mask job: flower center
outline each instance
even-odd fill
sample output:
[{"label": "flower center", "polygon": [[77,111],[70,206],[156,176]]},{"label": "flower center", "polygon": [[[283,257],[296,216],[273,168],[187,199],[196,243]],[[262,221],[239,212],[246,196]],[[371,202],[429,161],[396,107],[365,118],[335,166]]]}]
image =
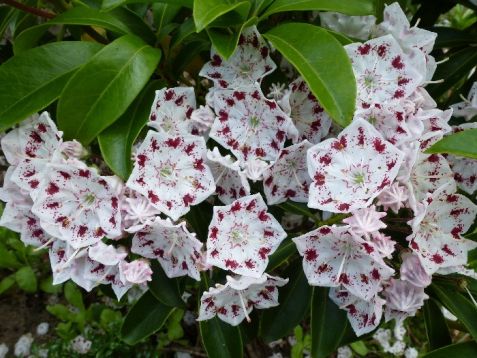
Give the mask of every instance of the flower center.
[{"label": "flower center", "polygon": [[256,128],[259,124],[260,120],[256,117],[255,116],[250,118],[250,125],[252,128]]},{"label": "flower center", "polygon": [[95,201],[96,198],[94,194],[90,193],[89,193],[85,195],[83,199],[83,205],[87,207],[92,205]]},{"label": "flower center", "polygon": [[173,172],[172,167],[168,166],[165,166],[160,169],[160,176],[165,179],[170,178]]},{"label": "flower center", "polygon": [[358,185],[360,185],[364,184],[365,180],[365,175],[363,173],[359,172],[353,174],[353,182]]}]

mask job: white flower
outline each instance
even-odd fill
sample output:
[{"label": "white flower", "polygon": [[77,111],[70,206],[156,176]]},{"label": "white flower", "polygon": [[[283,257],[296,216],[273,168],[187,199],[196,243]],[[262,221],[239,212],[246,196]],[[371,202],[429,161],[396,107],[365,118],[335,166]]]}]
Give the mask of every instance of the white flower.
[{"label": "white flower", "polygon": [[334,12],[320,12],[319,14],[322,26],[331,30],[342,33],[355,39],[363,40],[367,40],[370,36],[375,26],[376,21],[376,17],[372,15],[364,16],[350,16]]},{"label": "white flower", "polygon": [[36,329],[36,334],[40,336],[42,336],[48,333],[49,327],[49,323],[47,322],[43,322],[39,324]]},{"label": "white flower", "polygon": [[455,104],[451,106],[454,112],[453,113],[455,117],[463,117],[466,121],[470,121],[473,117],[477,115],[477,82],[474,82],[468,94],[467,98],[462,97],[464,101]]},{"label": "white flower", "polygon": [[92,343],[92,342],[88,340],[84,337],[80,335],[79,335],[73,339],[71,343],[71,347],[73,351],[81,355],[86,354],[90,351]]},{"label": "white flower", "polygon": [[22,335],[16,343],[15,342],[14,353],[15,357],[26,357],[30,355],[31,346],[34,340],[34,339],[31,333],[27,333],[27,334]]},{"label": "white flower", "polygon": [[198,321],[207,320],[212,318],[217,315],[217,317],[233,326],[240,324],[245,317],[250,322],[249,315],[253,308],[262,309],[278,306],[278,287],[284,286],[289,280],[278,277],[274,277],[267,274],[264,274],[256,278],[241,276],[233,277],[227,276],[227,283],[224,285],[218,284],[202,294],[200,307]]}]

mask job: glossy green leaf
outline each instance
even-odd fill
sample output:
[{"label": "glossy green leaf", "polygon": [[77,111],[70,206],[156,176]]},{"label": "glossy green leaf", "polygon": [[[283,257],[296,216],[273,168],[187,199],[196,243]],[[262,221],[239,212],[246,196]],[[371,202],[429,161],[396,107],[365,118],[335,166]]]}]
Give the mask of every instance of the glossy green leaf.
[{"label": "glossy green leaf", "polygon": [[17,283],[18,286],[24,291],[28,293],[32,293],[36,292],[37,288],[38,285],[36,276],[33,270],[30,266],[24,266],[15,273],[15,279]]},{"label": "glossy green leaf", "polygon": [[70,41],[72,42],[55,42],[28,51],[22,54],[15,56],[0,66],[0,123],[0,132],[5,130],[29,116],[43,109],[55,100],[60,94],[68,80],[77,68],[92,57],[102,46],[95,43]]},{"label": "glossy green leaf", "polygon": [[148,283],[149,289],[155,297],[157,299],[164,304],[170,307],[185,307],[184,301],[182,299],[182,291],[180,287],[180,280],[183,278],[168,278],[164,272],[164,271],[157,261],[152,264],[153,273],[152,277],[152,281]]},{"label": "glossy green leaf", "polygon": [[469,341],[471,342],[460,343],[447,346],[430,352],[422,356],[422,358],[447,358],[451,357],[460,358],[473,358],[477,357],[477,343],[474,341]]},{"label": "glossy green leaf", "polygon": [[467,46],[470,44],[477,43],[477,38],[472,34],[466,31],[456,29],[449,27],[434,27],[430,30],[438,34],[435,44],[434,49],[448,48],[462,46]]},{"label": "glossy green leaf", "polygon": [[468,47],[445,55],[450,59],[438,66],[433,78],[437,80],[442,79],[446,79],[441,83],[433,84],[426,87],[433,98],[438,98],[447,92],[451,88],[467,76],[474,67],[477,62],[477,52],[474,47]]},{"label": "glossy green leaf", "polygon": [[106,163],[113,171],[117,175],[126,181],[132,170],[132,162],[131,158],[133,145],[148,119],[150,113],[150,109],[155,95],[155,91],[161,89],[165,84],[161,81],[152,81],[144,88],[140,94],[119,119],[103,131],[98,136],[101,152]]},{"label": "glossy green leaf", "polygon": [[84,306],[82,294],[80,290],[76,284],[70,281],[67,281],[64,287],[64,294],[67,301],[72,305],[77,308],[81,310],[84,310]]},{"label": "glossy green leaf", "polygon": [[3,243],[4,242],[0,242],[0,268],[13,269],[20,268],[22,265],[13,252],[8,249]]},{"label": "glossy green leaf", "polygon": [[449,330],[447,326],[446,321],[438,304],[432,299],[425,300],[423,311],[425,320],[425,324],[426,332],[429,344],[430,350],[433,350],[452,344],[452,339],[449,333]]},{"label": "glossy green leaf", "polygon": [[113,123],[123,114],[145,85],[156,68],[160,58],[160,50],[151,47],[135,36],[131,35],[126,35],[106,46],[72,76],[63,91],[58,102],[57,115],[59,128],[64,131],[65,139],[76,139],[87,145],[103,130]]},{"label": "glossy green leaf", "polygon": [[[203,321],[199,321],[199,327],[201,339],[208,358],[243,358],[243,344],[241,332],[239,327],[230,325],[222,321],[219,318],[215,317],[211,319]],[[209,286],[211,286],[210,280],[206,274],[201,274],[201,286],[203,290],[208,290]],[[199,294],[198,299],[200,306],[200,296]]]},{"label": "glossy green leaf", "polygon": [[265,11],[261,18],[265,18],[276,13],[290,11],[304,11],[313,10],[338,12],[349,15],[369,15],[375,13],[374,0],[348,0],[344,1],[330,0],[275,0]]},{"label": "glossy green leaf", "polygon": [[469,129],[446,136],[438,142],[431,146],[425,153],[446,153],[470,158],[477,159],[477,129]]},{"label": "glossy green leaf", "polygon": [[267,271],[272,271],[292,259],[297,257],[298,253],[296,247],[296,246],[289,236],[287,239],[282,242],[278,248],[269,258],[269,262],[267,267]]},{"label": "glossy green leaf", "polygon": [[223,58],[228,59],[233,53],[237,45],[240,36],[240,32],[229,32],[228,29],[208,28],[207,33],[213,45],[216,50]]},{"label": "glossy green leaf", "polygon": [[11,274],[11,275],[4,277],[0,282],[0,295],[7,291],[8,290],[16,283],[15,274]]},{"label": "glossy green leaf", "polygon": [[324,287],[314,287],[311,308],[311,331],[312,341],[311,356],[314,358],[323,358],[327,357],[332,353],[340,346],[344,336],[347,331],[348,321],[345,311],[340,309],[329,297],[329,289]]},{"label": "glossy green leaf", "polygon": [[294,66],[307,82],[310,88],[323,107],[336,123],[343,127],[350,123],[354,114],[356,99],[356,82],[349,58],[339,41],[327,31],[317,26],[303,23],[287,23],[274,28],[266,33],[264,35],[281,54]]},{"label": "glossy green leaf", "polygon": [[435,282],[430,286],[430,290],[434,298],[437,298],[448,310],[455,315],[468,330],[474,339],[477,339],[477,307],[466,297],[461,293],[455,289],[455,286]]},{"label": "glossy green leaf", "polygon": [[102,10],[109,10],[126,4],[143,3],[160,3],[183,6],[189,8],[193,7],[193,0],[103,0],[102,5]]},{"label": "glossy green leaf", "polygon": [[151,9],[153,13],[154,20],[154,24],[156,28],[156,33],[159,40],[165,35],[167,34],[168,25],[169,25],[180,10],[182,6],[161,3],[157,3],[152,5]]},{"label": "glossy green leaf", "polygon": [[301,267],[301,261],[300,264],[292,265],[286,272],[284,276],[289,278],[289,282],[284,287],[279,289],[279,306],[268,309],[263,312],[260,324],[260,334],[266,342],[270,342],[279,339],[293,331],[294,327],[298,325],[305,317],[308,311],[310,303],[312,289],[309,285],[305,275]]},{"label": "glossy green leaf", "polygon": [[193,18],[188,18],[180,25],[177,31],[174,35],[171,40],[171,49],[173,49],[177,46],[183,43],[186,38],[195,33],[196,33],[195,24]]},{"label": "glossy green leaf", "polygon": [[155,297],[151,292],[147,291],[141,297],[131,308],[125,318],[121,330],[121,338],[128,344],[133,345],[144,339],[159,330],[164,325],[168,318],[174,310],[174,308],[165,305],[155,298]]},{"label": "glossy green leaf", "polygon": [[50,26],[67,24],[68,25],[89,25],[104,28],[120,35],[130,34],[134,34],[140,37],[145,41],[151,44],[155,43],[155,35],[143,21],[136,14],[129,10],[124,8],[118,8],[110,12],[102,12],[93,8],[82,6],[76,6],[67,11],[44,23],[27,29],[20,34],[14,41],[14,50],[16,54],[35,46],[38,41],[44,33]]},{"label": "glossy green leaf", "polygon": [[250,1],[239,1],[217,0],[194,0],[193,15],[197,32],[199,32],[206,28],[206,27],[221,16],[233,11],[235,11],[241,15],[245,19],[251,5]]},{"label": "glossy green leaf", "polygon": [[293,214],[305,216],[316,222],[317,218],[306,204],[302,203],[294,202],[289,200],[283,203],[277,205],[286,212],[293,213]]}]

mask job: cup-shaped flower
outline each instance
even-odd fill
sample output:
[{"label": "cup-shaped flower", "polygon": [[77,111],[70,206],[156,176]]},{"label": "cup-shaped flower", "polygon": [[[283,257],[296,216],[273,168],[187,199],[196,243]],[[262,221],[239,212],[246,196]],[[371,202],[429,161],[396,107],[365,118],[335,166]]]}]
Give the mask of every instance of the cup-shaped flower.
[{"label": "cup-shaped flower", "polygon": [[146,258],[153,259],[157,259],[161,265],[166,275],[170,278],[183,276],[187,275],[196,280],[200,280],[201,258],[202,243],[196,239],[195,234],[189,232],[186,227],[184,221],[176,225],[169,220],[158,219],[146,225],[134,235],[132,243],[131,251]]},{"label": "cup-shaped flower", "polygon": [[390,267],[386,266],[373,243],[357,238],[351,234],[349,226],[323,226],[306,234],[293,238],[300,254],[303,258],[303,269],[310,285],[316,286],[337,287],[341,285],[354,295],[368,302],[380,290],[382,281],[387,279],[395,272]]},{"label": "cup-shaped flower", "polygon": [[237,327],[245,318],[250,322],[249,315],[253,308],[262,309],[278,306],[278,287],[284,286],[289,280],[278,277],[274,277],[267,274],[264,274],[256,278],[241,276],[231,277],[227,275],[227,283],[224,285],[218,284],[202,294],[198,320],[201,321],[210,319],[216,316],[225,322]]},{"label": "cup-shaped flower", "polygon": [[353,68],[357,83],[358,91],[358,95],[357,104],[358,108],[368,108],[372,106],[379,105],[403,99],[409,97],[422,82],[423,76],[419,71],[414,68],[396,40],[390,35],[388,35],[370,40],[364,43],[355,43],[344,46],[350,58]]},{"label": "cup-shaped flower", "polygon": [[191,119],[191,115],[196,106],[196,102],[194,88],[190,87],[176,87],[174,88],[166,88],[156,91],[149,118],[148,125],[157,130],[162,131],[170,135],[186,135],[191,133],[193,126]]},{"label": "cup-shaped flower", "polygon": [[121,217],[119,209],[119,199],[111,185],[109,178],[100,176],[92,169],[85,169],[67,165],[50,164],[45,172],[45,179],[39,191],[31,211],[40,219],[41,227],[50,235],[66,241],[75,249],[92,245],[98,242],[105,236],[115,238],[121,234]]},{"label": "cup-shaped flower", "polygon": [[465,196],[459,194],[449,193],[446,187],[442,187],[424,200],[413,220],[409,222],[413,229],[413,233],[407,237],[411,249],[419,256],[422,265],[428,274],[433,274],[439,269],[447,267],[462,265],[467,264],[467,255],[469,251],[477,247],[477,243],[473,241],[466,239],[460,235],[467,231],[473,223],[477,214],[477,206]]},{"label": "cup-shaped flower", "polygon": [[260,194],[256,194],[241,198],[226,206],[215,206],[212,220],[209,227],[207,246],[207,263],[238,274],[257,278],[262,276],[268,263],[268,256],[274,252],[285,237],[286,233],[275,218],[267,212],[267,207]]},{"label": "cup-shaped flower", "polygon": [[240,35],[238,45],[231,57],[225,61],[212,47],[211,56],[211,61],[205,64],[199,74],[213,81],[216,87],[223,88],[238,88],[252,85],[260,81],[264,77],[275,70],[276,66],[269,56],[269,47],[258,32],[255,26],[243,29]]},{"label": "cup-shaped flower", "polygon": [[247,160],[260,159],[270,161],[275,160],[283,147],[288,133],[296,130],[290,118],[281,110],[276,102],[265,98],[258,86],[237,90],[224,90],[215,92],[214,109],[218,116],[211,127],[210,137],[231,151],[240,161],[243,166]]},{"label": "cup-shaped flower", "polygon": [[210,150],[207,151],[207,164],[210,168],[215,180],[216,189],[216,193],[218,197],[223,203],[228,204],[239,198],[250,194],[250,186],[244,173],[241,169],[238,161],[234,161],[230,155],[222,156],[216,146],[212,151]]},{"label": "cup-shaped flower", "polygon": [[375,197],[390,186],[397,174],[403,158],[403,153],[384,139],[371,124],[361,119],[356,119],[342,131],[336,139],[331,138],[313,146],[308,151],[307,159],[309,175],[313,180],[310,186],[308,207],[334,212],[348,212],[369,206]]},{"label": "cup-shaped flower", "polygon": [[356,335],[359,336],[373,331],[380,323],[382,317],[385,301],[377,295],[373,297],[368,301],[363,300],[344,289],[336,288],[331,288],[329,292],[329,296],[332,301],[342,309],[347,310],[347,317]]},{"label": "cup-shaped flower", "polygon": [[160,132],[149,131],[144,141],[138,149],[134,169],[126,184],[130,188],[145,196],[155,208],[176,220],[190,210],[190,206],[198,204],[214,193],[215,189],[214,179],[209,168],[205,163],[206,148],[204,139],[198,136],[188,135],[171,136]]},{"label": "cup-shaped flower", "polygon": [[279,157],[266,173],[263,178],[264,184],[264,191],[269,205],[277,204],[285,201],[288,199],[297,202],[308,203],[308,190],[311,180],[308,174],[306,159],[307,151],[312,145],[305,139],[303,142],[290,146],[282,150]]}]

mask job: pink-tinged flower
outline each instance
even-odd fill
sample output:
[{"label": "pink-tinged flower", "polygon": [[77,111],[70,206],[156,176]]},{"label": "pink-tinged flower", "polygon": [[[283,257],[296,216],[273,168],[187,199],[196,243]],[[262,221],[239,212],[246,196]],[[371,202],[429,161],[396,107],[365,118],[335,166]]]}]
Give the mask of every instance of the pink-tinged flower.
[{"label": "pink-tinged flower", "polygon": [[98,242],[105,236],[112,238],[121,235],[121,217],[119,209],[119,199],[112,188],[108,177],[99,176],[94,170],[79,168],[67,165],[49,165],[45,175],[45,180],[38,192],[32,211],[40,220],[42,228],[51,235],[66,241],[75,249],[92,245]]},{"label": "pink-tinged flower", "polygon": [[133,284],[142,284],[152,280],[152,276],[153,272],[149,264],[146,260],[140,259],[133,261],[129,263],[124,261],[119,264],[119,268],[120,276],[121,281],[126,284],[128,283]]},{"label": "pink-tinged flower", "polygon": [[448,193],[446,186],[434,192],[426,198],[418,209],[413,220],[409,222],[413,229],[413,233],[407,237],[411,249],[419,256],[422,265],[428,274],[434,274],[438,269],[452,266],[463,265],[467,263],[467,255],[469,251],[477,247],[477,243],[462,237],[461,234],[465,233],[471,226],[477,214],[477,206],[464,196],[459,194]]},{"label": "pink-tinged flower", "polygon": [[349,225],[351,233],[359,237],[364,237],[369,240],[370,238],[369,234],[372,234],[379,231],[380,229],[384,229],[387,225],[382,222],[381,219],[386,216],[386,212],[378,212],[375,206],[371,205],[370,207],[360,209],[353,211],[351,216],[342,220],[344,224],[345,223]]},{"label": "pink-tinged flower", "polygon": [[418,152],[416,160],[410,172],[410,176],[405,180],[400,179],[403,184],[407,185],[409,196],[409,204],[412,209],[415,210],[417,204],[423,201],[429,193],[431,194],[438,189],[447,184],[447,191],[456,191],[456,184],[453,178],[453,174],[446,159],[442,155],[436,154],[429,155]]},{"label": "pink-tinged flower", "polygon": [[82,146],[82,144],[75,140],[71,140],[73,141],[66,141],[60,144],[60,150],[66,157],[71,158],[79,159],[86,155],[87,153],[86,149]]},{"label": "pink-tinged flower", "polygon": [[156,91],[155,98],[151,110],[148,125],[156,130],[161,131],[173,136],[190,134],[192,130],[191,114],[196,107],[194,88],[190,87],[176,87],[174,88],[165,88]]},{"label": "pink-tinged flower", "polygon": [[330,299],[342,309],[346,310],[348,319],[356,335],[359,336],[373,331],[380,323],[383,311],[384,300],[377,295],[373,297],[368,301],[363,300],[344,289],[335,288],[331,288],[329,294]]},{"label": "pink-tinged flower", "polygon": [[53,279],[53,284],[57,285],[67,281],[71,278],[71,269],[75,259],[82,256],[86,255],[86,250],[78,251],[80,250],[74,250],[66,241],[60,240],[54,240],[49,250],[49,259],[51,267]]},{"label": "pink-tinged flower", "polygon": [[311,147],[308,151],[307,159],[309,175],[313,180],[310,186],[308,207],[334,212],[348,212],[369,206],[375,197],[379,195],[382,191],[390,186],[397,174],[403,158],[403,153],[382,137],[371,124],[362,119],[355,119],[349,126],[344,129],[336,139],[328,139]]},{"label": "pink-tinged flower", "polygon": [[299,133],[299,140],[307,140],[314,144],[319,143],[329,132],[331,125],[331,119],[311,91],[306,83],[302,78],[298,78],[290,84],[289,104],[290,110],[290,116]]},{"label": "pink-tinged flower", "polygon": [[[454,174],[454,178],[459,188],[472,195],[477,189],[477,160],[469,158],[457,156],[449,155],[446,158]],[[453,131],[454,133],[469,129],[477,128],[477,123],[467,123],[457,126],[453,126]]]},{"label": "pink-tinged flower", "polygon": [[306,152],[312,145],[306,140],[298,144],[293,145],[282,150],[279,157],[266,173],[263,178],[264,186],[264,191],[269,205],[277,204],[283,202],[289,199],[296,202],[308,203],[308,188],[311,182],[311,179],[308,174],[306,159]]},{"label": "pink-tinged flower", "polygon": [[333,12],[319,12],[320,21],[322,26],[329,29],[349,36],[355,39],[366,40],[369,38],[375,27],[376,17],[372,15],[364,16],[351,16]]},{"label": "pink-tinged flower", "polygon": [[48,112],[43,112],[41,116],[35,115],[22,122],[20,126],[7,133],[1,140],[2,149],[7,160],[12,165],[17,165],[24,160],[37,159],[49,159],[59,148],[61,141],[62,132],[58,131],[56,126],[49,116]]},{"label": "pink-tinged flower", "polygon": [[238,88],[252,85],[260,81],[264,77],[275,70],[276,66],[269,56],[270,49],[258,32],[255,26],[243,30],[239,40],[238,45],[231,57],[227,60],[224,59],[212,48],[210,61],[204,65],[199,74],[201,76],[208,78],[213,81],[215,86],[221,88]]},{"label": "pink-tinged flower", "polygon": [[394,270],[386,266],[373,243],[354,237],[350,232],[350,226],[322,226],[322,227],[293,239],[303,260],[303,269],[310,285],[316,286],[335,287],[342,285],[352,294],[368,301],[381,290],[381,283],[393,274]]},{"label": "pink-tinged flower", "polygon": [[284,286],[289,280],[278,277],[274,277],[267,274],[264,274],[256,278],[241,276],[233,277],[227,276],[227,283],[224,285],[218,284],[202,294],[198,320],[201,321],[210,319],[216,316],[225,322],[231,325],[236,326],[242,322],[245,317],[250,322],[249,315],[254,308],[259,309],[263,309],[278,306],[278,287]]},{"label": "pink-tinged flower", "polygon": [[104,265],[117,265],[126,258],[127,252],[122,247],[116,248],[112,245],[105,244],[101,241],[100,241],[94,245],[89,247],[88,252],[89,257],[93,260],[98,262]]},{"label": "pink-tinged flower", "polygon": [[435,109],[425,110],[419,109],[414,116],[414,120],[420,120],[424,126],[423,133],[419,139],[421,150],[423,151],[428,148],[441,139],[442,139],[445,134],[450,133],[452,129],[448,123],[452,115],[452,109],[447,110],[443,111],[439,109]]},{"label": "pink-tinged flower", "polygon": [[403,260],[400,269],[400,279],[408,282],[417,287],[426,287],[430,285],[432,281],[432,276],[427,273],[421,264],[419,257],[415,254],[411,253],[405,253],[401,255]]},{"label": "pink-tinged flower", "polygon": [[241,169],[238,161],[234,161],[230,155],[222,156],[216,146],[212,151],[208,150],[207,153],[207,163],[210,168],[215,180],[216,190],[218,197],[223,203],[228,204],[239,198],[250,194],[250,186],[246,177]]},{"label": "pink-tinged flower", "polygon": [[228,149],[244,164],[247,160],[257,159],[274,161],[278,156],[280,151],[283,147],[288,133],[294,129],[291,119],[280,109],[276,102],[265,98],[258,87],[251,87],[241,90],[222,90],[215,93],[214,109],[218,116],[211,128],[210,137]]},{"label": "pink-tinged flower", "polygon": [[137,154],[134,169],[126,184],[130,188],[145,196],[155,208],[176,220],[190,210],[190,206],[198,204],[214,193],[215,189],[214,179],[209,168],[205,163],[206,159],[206,146],[203,138],[191,135],[181,136],[170,136],[164,133],[149,131]]},{"label": "pink-tinged flower", "polygon": [[423,287],[417,287],[407,281],[391,279],[388,286],[384,289],[384,295],[386,300],[385,317],[386,323],[394,318],[398,322],[415,315],[416,311],[424,305],[424,300],[428,299],[428,297],[425,293]]},{"label": "pink-tinged flower", "polygon": [[134,190],[127,188],[127,189],[120,199],[120,205],[123,217],[123,226],[126,231],[132,233],[139,231],[145,225],[153,221],[161,212],[153,206],[147,198]]},{"label": "pink-tinged flower", "polygon": [[474,117],[477,115],[477,82],[474,82],[468,94],[467,98],[462,97],[463,101],[450,106],[453,110],[453,115],[456,117],[463,117],[466,121],[470,121]]},{"label": "pink-tinged flower", "polygon": [[409,22],[405,14],[401,8],[398,2],[396,2],[386,6],[384,12],[384,21],[377,26],[381,33],[388,34],[392,34],[394,37],[405,51],[416,49],[428,54],[432,51],[437,35],[436,33],[419,28],[416,26],[411,27]]},{"label": "pink-tinged flower", "polygon": [[263,180],[264,175],[267,171],[270,168],[271,164],[263,160],[259,159],[251,159],[246,162],[242,165],[243,167],[243,171],[246,177],[254,182]]},{"label": "pink-tinged flower", "polygon": [[260,194],[256,194],[238,199],[228,206],[215,206],[212,220],[210,224],[207,243],[207,263],[235,273],[256,278],[261,277],[268,263],[268,256],[272,254],[287,235],[275,218],[267,212],[267,207]]},{"label": "pink-tinged flower", "polygon": [[158,217],[155,221],[145,226],[141,231],[137,232],[133,238],[131,251],[146,258],[158,260],[167,276],[171,278],[183,276],[187,275],[196,280],[200,280],[200,272],[202,243],[196,239],[195,234],[189,232],[186,227],[184,221],[176,225],[169,220],[162,220]]},{"label": "pink-tinged flower", "polygon": [[394,253],[395,249],[396,242],[391,239],[391,237],[385,235],[379,232],[376,232],[371,235],[371,241],[375,246],[378,252],[381,256],[383,258],[391,258],[393,253]]},{"label": "pink-tinged flower", "polygon": [[377,201],[376,205],[381,206],[386,210],[390,209],[397,214],[400,209],[404,207],[407,200],[408,200],[409,196],[407,188],[403,186],[396,182],[395,182],[390,186],[383,190],[377,197],[378,201]]},{"label": "pink-tinged flower", "polygon": [[198,132],[199,134],[203,134],[209,131],[215,119],[215,115],[212,110],[208,105],[204,106],[201,105],[200,107],[192,111],[190,118],[192,122],[193,126]]},{"label": "pink-tinged flower", "polygon": [[351,60],[358,87],[358,92],[357,104],[358,108],[367,108],[385,103],[401,100],[410,96],[422,81],[423,77],[409,62],[408,58],[404,53],[400,46],[392,36],[389,35],[370,40],[364,43],[355,43],[344,46]]}]

